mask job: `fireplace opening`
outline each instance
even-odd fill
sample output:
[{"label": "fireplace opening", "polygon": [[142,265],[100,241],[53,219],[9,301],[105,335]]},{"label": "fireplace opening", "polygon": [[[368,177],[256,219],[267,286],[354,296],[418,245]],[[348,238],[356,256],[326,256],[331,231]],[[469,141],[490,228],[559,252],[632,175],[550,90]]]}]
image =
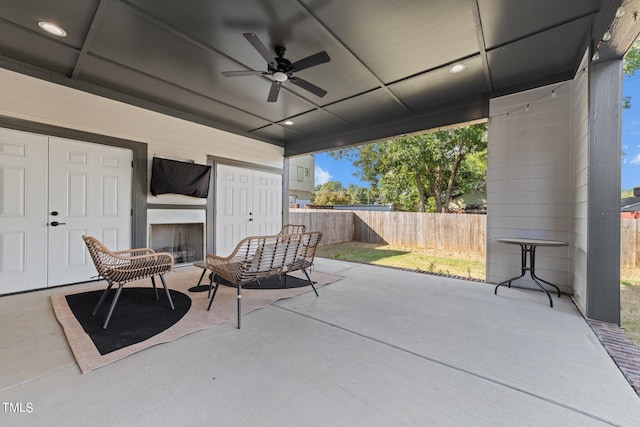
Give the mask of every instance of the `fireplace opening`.
[{"label": "fireplace opening", "polygon": [[200,223],[191,223],[175,224],[150,224],[149,237],[150,248],[157,252],[167,252],[172,254],[176,264],[192,263],[196,261],[204,259],[204,224]]}]

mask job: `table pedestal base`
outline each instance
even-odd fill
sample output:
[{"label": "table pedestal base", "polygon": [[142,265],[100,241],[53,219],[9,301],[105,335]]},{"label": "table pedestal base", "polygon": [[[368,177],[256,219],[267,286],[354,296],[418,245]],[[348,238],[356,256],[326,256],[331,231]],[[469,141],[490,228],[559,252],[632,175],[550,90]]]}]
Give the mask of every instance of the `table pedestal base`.
[{"label": "table pedestal base", "polygon": [[[520,244],[521,248],[521,274],[518,276],[504,281],[497,284],[494,290],[494,294],[497,295],[497,291],[500,286],[507,284],[510,289],[511,285],[511,282],[525,276],[526,272],[529,272],[531,278],[542,290],[547,296],[551,307],[553,307],[553,302],[550,294],[540,282],[544,283],[551,286],[557,290],[559,299],[561,296],[561,291],[557,286],[536,276],[535,271],[535,253],[536,245]],[[527,253],[529,256],[529,265],[527,265]]]},{"label": "table pedestal base", "polygon": [[204,276],[207,271],[206,263],[203,261],[197,261],[193,263],[194,268],[195,267],[202,268],[203,270],[198,282],[197,285],[192,287],[188,289],[188,291],[193,292],[206,292],[206,291],[210,292],[211,286],[209,285],[201,285],[202,280]]}]

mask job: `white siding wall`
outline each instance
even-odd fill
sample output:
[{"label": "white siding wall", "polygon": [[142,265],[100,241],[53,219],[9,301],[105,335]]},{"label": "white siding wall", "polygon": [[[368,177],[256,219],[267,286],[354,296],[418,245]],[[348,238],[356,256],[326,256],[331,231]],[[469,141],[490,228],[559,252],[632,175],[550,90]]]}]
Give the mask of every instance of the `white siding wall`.
[{"label": "white siding wall", "polygon": [[[192,160],[200,164],[206,164],[208,155],[250,162],[277,168],[283,168],[283,149],[276,146],[140,108],[6,70],[0,68],[0,115],[98,134],[147,143],[149,159],[156,155],[175,159]],[[149,196],[149,203],[205,203],[204,199],[198,200],[186,196],[172,195],[163,195],[159,197]]]},{"label": "white siding wall", "polygon": [[[313,155],[307,155],[294,157],[289,159],[289,195],[296,195],[298,199],[310,200],[312,194],[314,190],[315,174],[315,159]],[[302,181],[298,180],[298,167],[302,167]],[[307,175],[307,171],[309,171],[309,175]]]},{"label": "white siding wall", "polygon": [[[564,84],[544,87],[491,100],[488,139],[487,201],[488,205],[487,228],[487,282],[496,283],[519,274],[521,254],[519,246],[496,243],[494,237],[527,237],[568,241],[571,222],[570,188],[572,182],[570,148],[571,117],[570,113],[571,97],[571,81]],[[571,282],[569,272],[569,248],[539,247],[536,256],[536,275],[559,286],[563,292],[571,292]],[[536,286],[529,280],[523,280],[517,284]],[[555,87],[556,96],[550,96]],[[528,103],[530,111],[525,111]]]},{"label": "white siding wall", "polygon": [[[570,231],[570,238],[571,242],[570,253],[572,261],[570,272],[572,276],[574,300],[580,309],[585,312],[586,302],[588,235],[587,223],[588,213],[588,176],[589,154],[588,149],[589,143],[588,76],[587,72],[579,72],[572,84],[571,129],[571,156],[572,160],[571,171],[572,180],[571,185],[571,202],[572,224]],[[580,69],[585,69],[588,59],[586,54]]]}]

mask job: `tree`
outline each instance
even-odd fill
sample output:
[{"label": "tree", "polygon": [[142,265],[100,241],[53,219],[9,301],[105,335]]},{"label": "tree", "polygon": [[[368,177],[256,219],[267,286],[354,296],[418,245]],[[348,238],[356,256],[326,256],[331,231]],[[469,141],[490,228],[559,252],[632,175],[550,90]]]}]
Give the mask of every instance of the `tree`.
[{"label": "tree", "polygon": [[[640,68],[640,37],[634,41],[634,42],[630,48],[625,55],[623,61],[623,73],[628,76],[634,76],[636,71]],[[627,109],[631,109],[631,97],[626,95],[623,99],[623,108]]]},{"label": "tree", "polygon": [[358,147],[335,150],[329,153],[334,158],[349,158],[359,170],[358,175],[374,187],[379,189],[380,195],[385,203],[393,203],[398,209],[425,211],[428,204],[428,199],[432,197],[436,212],[448,212],[449,203],[453,195],[458,194],[473,188],[484,188],[486,164],[486,123],[469,126],[404,137],[384,142],[370,144]]},{"label": "tree", "polygon": [[354,184],[349,184],[345,191],[350,200],[348,204],[372,204],[376,202],[378,198],[378,193],[376,188],[371,188],[361,187]]},{"label": "tree", "polygon": [[342,185],[339,181],[327,181],[329,182],[315,186],[315,195],[313,203],[317,205],[341,205],[350,203],[350,199]]},{"label": "tree", "polygon": [[625,55],[623,63],[623,71],[625,75],[630,76],[634,76],[636,71],[640,68],[640,37],[634,41],[634,42],[630,48]]}]

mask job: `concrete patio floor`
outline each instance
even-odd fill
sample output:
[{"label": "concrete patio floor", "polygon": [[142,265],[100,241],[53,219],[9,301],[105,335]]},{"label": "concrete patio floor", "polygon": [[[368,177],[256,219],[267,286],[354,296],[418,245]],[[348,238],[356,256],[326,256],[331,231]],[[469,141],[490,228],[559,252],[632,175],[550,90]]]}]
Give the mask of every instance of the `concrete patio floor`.
[{"label": "concrete patio floor", "polygon": [[49,296],[85,286],[52,289],[0,298],[0,424],[4,426],[168,425],[191,426],[414,426],[520,425],[565,426],[615,425],[634,426],[640,425],[640,400],[568,297],[554,298],[554,308],[549,308],[547,298],[540,292],[503,288],[496,297],[490,285],[354,263],[316,259],[316,270],[345,277],[320,289],[320,298],[310,292],[244,315],[242,329],[237,331],[235,320],[146,350],[82,376],[51,308]]}]

